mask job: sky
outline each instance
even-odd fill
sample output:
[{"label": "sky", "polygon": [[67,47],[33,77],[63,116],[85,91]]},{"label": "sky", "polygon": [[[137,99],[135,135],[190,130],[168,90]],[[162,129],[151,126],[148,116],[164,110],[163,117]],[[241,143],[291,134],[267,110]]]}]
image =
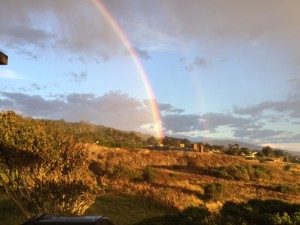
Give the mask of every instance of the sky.
[{"label": "sky", "polygon": [[[296,0],[283,1],[279,0],[191,0],[187,1],[177,0],[87,0],[83,1],[69,0],[0,0],[0,49],[9,56],[9,63],[5,66],[0,66],[0,110],[13,110],[23,115],[38,118],[72,121],[85,121],[125,130],[129,130],[158,135],[155,114],[159,114],[164,135],[198,140],[223,139],[236,140],[300,152],[300,1]],[[136,64],[142,65],[143,74]],[[103,6],[107,11],[107,16],[103,11]]]}]

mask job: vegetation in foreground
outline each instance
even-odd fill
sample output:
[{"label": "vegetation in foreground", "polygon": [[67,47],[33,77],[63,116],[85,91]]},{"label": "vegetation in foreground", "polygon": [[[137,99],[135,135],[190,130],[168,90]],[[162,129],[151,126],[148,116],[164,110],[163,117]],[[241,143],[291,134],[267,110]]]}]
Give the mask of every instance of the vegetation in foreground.
[{"label": "vegetation in foreground", "polygon": [[[92,200],[85,203],[85,210],[74,212],[72,207],[59,209],[47,207],[47,213],[79,214],[85,211],[86,215],[105,215],[112,219],[116,224],[236,224],[295,224],[299,223],[300,183],[300,165],[280,160],[270,161],[246,160],[241,157],[221,154],[202,154],[194,152],[174,151],[154,151],[136,148],[114,148],[85,144],[72,132],[57,125],[52,121],[45,121],[23,118],[15,114],[10,114],[10,118],[1,118],[7,123],[1,123],[0,167],[2,180],[2,194],[0,200],[0,210],[6,224],[18,224],[27,218],[20,216],[22,212],[13,202],[3,195],[5,191],[10,198],[17,196],[19,200],[27,210],[31,210],[33,205],[37,204],[39,211],[35,208],[30,213],[39,213],[43,210],[45,199],[40,197],[51,193],[46,201],[54,206],[70,203],[67,193],[72,193],[72,201],[79,203],[87,196]],[[29,192],[33,202],[22,198],[22,194]],[[35,191],[42,187],[45,195],[34,195]],[[54,186],[49,185],[49,181],[56,182]],[[83,188],[90,183],[92,188]],[[57,198],[62,204],[54,203]],[[65,180],[72,181],[67,186]],[[262,219],[253,221],[252,217]],[[58,161],[57,167],[52,165]]]}]

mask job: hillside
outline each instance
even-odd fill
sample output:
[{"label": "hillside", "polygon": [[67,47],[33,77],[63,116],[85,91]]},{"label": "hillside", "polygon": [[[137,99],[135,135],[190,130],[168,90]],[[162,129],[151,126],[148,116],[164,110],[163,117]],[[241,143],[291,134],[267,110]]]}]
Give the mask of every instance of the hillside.
[{"label": "hillside", "polygon": [[[110,218],[116,225],[145,224],[174,224],[179,225],[208,224],[272,224],[279,220],[292,220],[300,222],[298,214],[300,210],[300,163],[283,162],[283,157],[274,158],[266,157],[248,160],[242,157],[223,154],[202,153],[194,151],[151,150],[137,146],[146,146],[147,143],[132,132],[122,132],[110,128],[98,127],[84,123],[67,123],[63,121],[55,121],[35,120],[23,117],[11,112],[1,114],[2,122],[0,127],[1,139],[0,145],[1,181],[3,185],[0,189],[0,215],[6,225],[16,225],[26,220],[19,209],[7,196],[11,194],[21,194],[20,202],[26,190],[26,196],[36,200],[24,205],[30,209],[37,205],[41,207],[48,206],[46,213],[64,212],[74,216],[73,207],[65,205],[81,196],[86,200],[88,195],[90,199],[84,211],[86,215],[104,215]],[[259,223],[249,223],[249,212],[254,217],[262,218]],[[181,139],[165,138],[165,143],[179,143]],[[240,220],[231,220],[231,212],[235,218],[238,212]],[[9,193],[4,191],[5,186],[11,188]],[[52,211],[57,206],[62,211]],[[104,146],[99,143],[104,143],[112,146]],[[64,202],[69,195],[70,201]],[[100,141],[95,145],[95,139]],[[261,223],[261,221],[270,221],[267,223]],[[57,201],[63,202],[58,206]],[[12,181],[15,185],[10,186]]]},{"label": "hillside", "polygon": [[[219,211],[226,202],[234,202],[238,204],[254,199],[265,200],[277,199],[286,202],[300,204],[300,164],[286,163],[279,160],[272,162],[260,163],[258,160],[248,161],[240,157],[215,154],[202,154],[191,152],[171,152],[140,150],[133,151],[122,149],[112,149],[95,146],[90,146],[95,159],[92,170],[98,174],[99,182],[105,186],[109,196],[120,193],[138,197],[137,204],[146,205],[153,204],[162,209],[157,211],[181,211],[191,207],[204,207],[213,212]],[[106,210],[107,216],[113,218],[117,222],[122,220],[119,216]]]}]

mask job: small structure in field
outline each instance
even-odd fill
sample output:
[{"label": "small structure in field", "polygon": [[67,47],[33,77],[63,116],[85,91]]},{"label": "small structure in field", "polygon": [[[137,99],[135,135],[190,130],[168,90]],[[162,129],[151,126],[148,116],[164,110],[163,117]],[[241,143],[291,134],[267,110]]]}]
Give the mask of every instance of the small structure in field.
[{"label": "small structure in field", "polygon": [[192,143],[192,147],[194,151],[197,151],[198,150],[198,146],[195,142],[193,145]]},{"label": "small structure in field", "polygon": [[205,146],[201,145],[200,144],[199,149],[200,154],[203,154],[204,152],[204,147]]}]

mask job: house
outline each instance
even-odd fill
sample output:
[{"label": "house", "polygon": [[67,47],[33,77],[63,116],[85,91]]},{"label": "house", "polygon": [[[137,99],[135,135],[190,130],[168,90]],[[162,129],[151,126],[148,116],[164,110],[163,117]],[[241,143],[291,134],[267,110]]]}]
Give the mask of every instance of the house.
[{"label": "house", "polygon": [[250,160],[255,158],[257,153],[258,152],[251,152],[243,157],[245,157],[245,159],[249,159]]}]

